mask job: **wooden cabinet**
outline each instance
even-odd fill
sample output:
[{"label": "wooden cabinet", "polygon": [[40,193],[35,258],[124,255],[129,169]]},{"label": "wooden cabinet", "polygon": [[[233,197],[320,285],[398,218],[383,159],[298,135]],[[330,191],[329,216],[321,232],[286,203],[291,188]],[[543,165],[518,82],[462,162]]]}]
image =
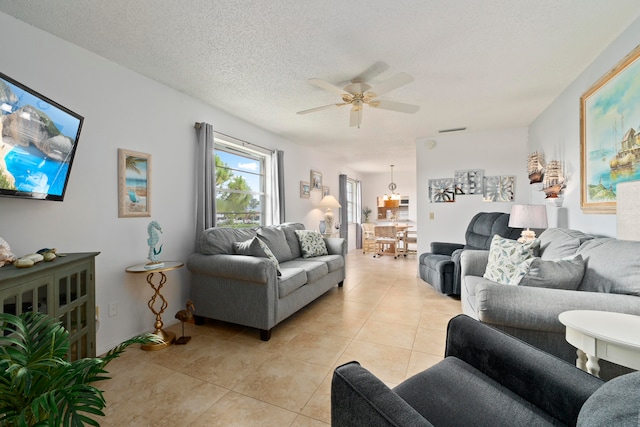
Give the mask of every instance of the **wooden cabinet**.
[{"label": "wooden cabinet", "polygon": [[68,357],[70,361],[86,357],[96,357],[95,298],[95,258],[99,252],[71,253],[64,256],[58,256],[53,262],[41,262],[30,268],[19,269],[11,265],[0,267],[0,311],[17,315],[23,312],[36,310],[47,314],[60,321],[69,332],[70,346]]}]

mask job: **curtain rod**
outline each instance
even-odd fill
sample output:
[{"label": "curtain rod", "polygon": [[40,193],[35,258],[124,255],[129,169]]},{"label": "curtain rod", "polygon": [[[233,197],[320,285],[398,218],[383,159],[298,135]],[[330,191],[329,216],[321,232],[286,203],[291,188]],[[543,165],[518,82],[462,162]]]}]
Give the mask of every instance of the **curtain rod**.
[{"label": "curtain rod", "polygon": [[[214,131],[214,133],[219,134],[237,141],[242,143],[244,145],[248,145],[256,147],[266,151],[273,152],[277,151],[278,150],[268,148],[246,141],[237,138],[218,131]],[[201,128],[202,124],[201,122],[195,122],[194,127],[194,128],[199,129]]]}]

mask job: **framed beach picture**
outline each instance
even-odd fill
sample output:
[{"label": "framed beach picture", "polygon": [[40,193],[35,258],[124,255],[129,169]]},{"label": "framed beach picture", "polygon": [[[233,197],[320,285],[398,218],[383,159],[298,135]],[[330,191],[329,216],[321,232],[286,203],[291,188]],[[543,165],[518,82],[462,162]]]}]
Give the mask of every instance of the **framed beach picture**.
[{"label": "framed beach picture", "polygon": [[586,213],[616,213],[616,188],[618,183],[640,180],[640,130],[636,128],[640,122],[640,47],[635,49],[588,90],[580,99],[581,124],[581,209]]},{"label": "framed beach picture", "polygon": [[310,198],[310,183],[308,182],[300,181],[300,198]]},{"label": "framed beach picture", "polygon": [[323,184],[322,177],[322,173],[312,170],[310,171],[310,175],[311,189],[314,190],[322,190]]},{"label": "framed beach picture", "polygon": [[322,189],[322,196],[324,197],[330,194],[330,188],[327,186],[323,186]]},{"label": "framed beach picture", "polygon": [[118,217],[149,217],[151,204],[151,155],[122,149],[118,149]]}]

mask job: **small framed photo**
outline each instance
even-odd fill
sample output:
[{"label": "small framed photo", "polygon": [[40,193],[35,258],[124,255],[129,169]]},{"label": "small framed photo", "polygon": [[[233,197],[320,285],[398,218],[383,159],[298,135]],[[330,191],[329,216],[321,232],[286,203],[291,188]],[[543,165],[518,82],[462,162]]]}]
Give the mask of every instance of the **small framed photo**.
[{"label": "small framed photo", "polygon": [[323,184],[322,177],[322,173],[321,173],[317,171],[311,170],[310,175],[311,190],[322,190]]},{"label": "small framed photo", "polygon": [[323,186],[322,189],[322,196],[324,197],[330,194],[330,188],[327,186]]},{"label": "small framed photo", "polygon": [[118,149],[118,217],[147,217],[151,216],[150,208],[151,206],[151,155],[122,149]]},{"label": "small framed photo", "polygon": [[300,198],[310,198],[310,182],[300,181]]}]

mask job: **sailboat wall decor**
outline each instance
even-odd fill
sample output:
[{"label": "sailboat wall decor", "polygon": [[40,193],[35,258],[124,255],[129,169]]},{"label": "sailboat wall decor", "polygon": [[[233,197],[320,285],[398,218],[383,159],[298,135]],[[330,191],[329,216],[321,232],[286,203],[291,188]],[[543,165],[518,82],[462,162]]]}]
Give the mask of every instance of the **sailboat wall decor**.
[{"label": "sailboat wall decor", "polygon": [[537,151],[532,153],[528,156],[527,168],[528,170],[528,177],[531,184],[541,183],[543,181],[545,168],[544,153],[538,152]]},{"label": "sailboat wall decor", "polygon": [[542,190],[548,199],[558,198],[565,187],[566,181],[563,171],[562,163],[556,160],[552,160],[547,164],[543,182],[543,186]]}]

